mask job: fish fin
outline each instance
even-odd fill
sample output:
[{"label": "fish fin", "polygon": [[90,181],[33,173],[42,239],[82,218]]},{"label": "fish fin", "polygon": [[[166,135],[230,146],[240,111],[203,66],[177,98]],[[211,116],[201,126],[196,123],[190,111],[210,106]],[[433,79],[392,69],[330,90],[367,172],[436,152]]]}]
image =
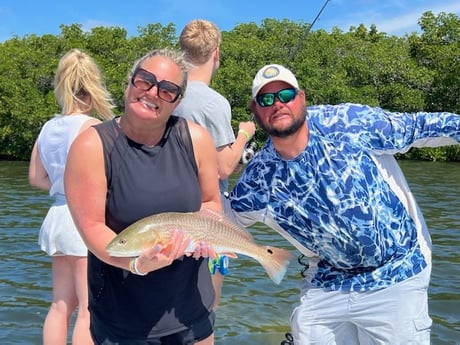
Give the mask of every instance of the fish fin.
[{"label": "fish fin", "polygon": [[290,259],[293,257],[293,254],[289,251],[285,249],[268,246],[265,246],[265,255],[260,259],[260,263],[264,268],[269,276],[275,284],[279,284],[286,274]]},{"label": "fish fin", "polygon": [[218,254],[221,255],[225,255],[229,257],[230,258],[234,259],[238,258],[238,255],[236,253],[226,252],[222,252]]},{"label": "fish fin", "polygon": [[161,244],[162,247],[160,252],[163,253],[168,253],[170,252],[172,247],[172,243],[170,242],[168,242],[164,244]]},{"label": "fish fin", "polygon": [[205,217],[210,218],[214,220],[222,223],[226,226],[231,228],[240,234],[244,238],[248,240],[253,241],[253,238],[251,234],[244,228],[239,226],[233,222],[227,217],[224,214],[214,210],[210,209],[202,209],[196,213],[200,214]]},{"label": "fish fin", "polygon": [[196,213],[202,214],[215,219],[219,219],[224,216],[224,214],[220,212],[216,211],[212,209],[206,208],[200,210]]}]

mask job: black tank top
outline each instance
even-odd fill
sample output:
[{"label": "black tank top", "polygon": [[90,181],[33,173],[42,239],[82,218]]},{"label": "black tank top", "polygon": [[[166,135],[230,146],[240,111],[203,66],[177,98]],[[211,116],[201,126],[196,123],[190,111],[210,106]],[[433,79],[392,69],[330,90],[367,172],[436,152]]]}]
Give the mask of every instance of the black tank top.
[{"label": "black tank top", "polygon": [[[138,341],[179,332],[208,317],[214,300],[214,292],[206,261],[185,257],[175,261],[169,266],[144,276],[134,275],[125,270],[108,265],[89,252],[88,259],[89,295],[92,334],[100,341],[106,340],[123,342]],[[127,226],[143,217],[163,212],[187,212],[199,210],[201,205],[201,194],[198,182],[197,171],[190,134],[185,120],[172,116],[169,120],[164,134],[159,144],[154,147],[147,147],[131,140],[124,135],[119,127],[116,119],[100,124],[95,127],[103,143],[105,165],[108,187],[106,210],[106,224],[117,233]]]}]

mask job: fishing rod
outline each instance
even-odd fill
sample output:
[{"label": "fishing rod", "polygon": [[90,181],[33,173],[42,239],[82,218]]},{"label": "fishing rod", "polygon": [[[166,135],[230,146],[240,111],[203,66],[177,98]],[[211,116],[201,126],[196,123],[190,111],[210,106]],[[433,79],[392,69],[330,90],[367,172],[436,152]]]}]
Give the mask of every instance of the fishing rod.
[{"label": "fishing rod", "polygon": [[314,19],[302,36],[297,45],[295,49],[291,51],[289,58],[287,62],[287,67],[291,63],[294,57],[300,48],[308,34],[310,33],[311,29],[316,22],[327,5],[331,0],[326,0]]},{"label": "fishing rod", "polygon": [[[300,48],[303,42],[306,38],[311,30],[311,29],[318,19],[327,5],[331,0],[325,0],[323,5],[312,22],[308,27],[306,31],[304,32],[295,49],[291,51],[289,58],[286,64],[287,68]],[[247,164],[253,157],[257,151],[258,146],[254,139],[251,139],[246,145],[241,156],[240,163]],[[254,121],[254,114],[250,120]]]},{"label": "fishing rod", "polygon": [[[310,32],[313,26],[329,2],[331,0],[325,0],[324,4],[320,10],[317,14],[313,21],[308,27],[306,31],[305,31],[296,47],[291,53],[287,62],[287,66],[289,66],[298,50],[299,50],[303,42]],[[302,253],[298,258],[298,263],[303,266],[304,266],[301,270],[300,274],[305,278],[305,273],[309,267],[308,261],[303,260],[305,257]],[[281,341],[280,345],[294,345],[294,339],[291,332],[288,332],[284,334],[286,339]]]}]

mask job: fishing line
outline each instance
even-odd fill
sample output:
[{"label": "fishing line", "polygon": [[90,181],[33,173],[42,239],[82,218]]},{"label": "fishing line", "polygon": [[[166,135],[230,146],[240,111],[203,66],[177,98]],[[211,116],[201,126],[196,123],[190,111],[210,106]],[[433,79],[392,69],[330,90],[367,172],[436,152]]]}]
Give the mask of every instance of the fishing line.
[{"label": "fishing line", "polygon": [[327,5],[331,0],[326,0],[323,5],[322,7],[312,22],[308,27],[301,37],[295,49],[291,51],[289,58],[287,62],[287,63],[288,68],[290,64],[302,45],[304,41],[310,32],[313,26],[319,18],[321,14]]},{"label": "fishing line", "polygon": [[[292,50],[286,63],[286,67],[290,68],[290,64],[297,53],[300,49],[303,43],[307,37],[311,30],[311,29],[318,19],[328,4],[332,0],[326,0],[314,19],[310,24],[299,40],[297,46]],[[258,145],[253,137],[251,140],[247,142],[243,151],[240,163],[247,164],[253,157],[258,149]],[[250,121],[254,121],[254,116],[253,114]]]}]

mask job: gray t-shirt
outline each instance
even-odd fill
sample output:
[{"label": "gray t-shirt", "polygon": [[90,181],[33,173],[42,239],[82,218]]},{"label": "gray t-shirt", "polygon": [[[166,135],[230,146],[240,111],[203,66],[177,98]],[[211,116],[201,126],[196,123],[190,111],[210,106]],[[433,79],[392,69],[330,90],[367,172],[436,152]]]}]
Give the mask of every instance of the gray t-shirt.
[{"label": "gray t-shirt", "polygon": [[[185,95],[175,110],[174,114],[201,125],[206,128],[212,137],[216,148],[230,144],[235,141],[235,137],[231,123],[231,108],[227,99],[204,83],[199,81],[189,81],[187,87]],[[219,180],[219,186],[221,193],[228,191],[228,180]]]}]

